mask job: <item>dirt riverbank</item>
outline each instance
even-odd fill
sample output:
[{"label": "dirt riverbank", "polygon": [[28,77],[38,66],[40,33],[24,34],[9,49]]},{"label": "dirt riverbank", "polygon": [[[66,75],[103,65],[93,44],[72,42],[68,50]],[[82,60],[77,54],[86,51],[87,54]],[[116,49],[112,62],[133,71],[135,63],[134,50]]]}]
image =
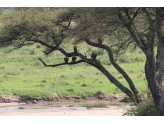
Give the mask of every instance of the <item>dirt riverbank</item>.
[{"label": "dirt riverbank", "polygon": [[[116,94],[111,94],[105,97],[97,96],[95,96],[90,97],[86,100],[84,100],[80,98],[76,97],[61,97],[55,96],[59,99],[58,100],[57,102],[51,101],[45,101],[44,98],[40,99],[40,100],[36,98],[35,99],[31,98],[21,97],[21,98],[14,95],[10,95],[9,97],[2,97],[0,100],[0,116],[122,116],[126,108],[129,108],[127,104],[125,102],[124,107],[112,106],[108,105],[108,107],[106,108],[92,108],[80,107],[79,104],[88,104],[89,102],[98,103],[107,103],[105,104],[114,103],[120,103],[120,99],[121,101],[125,96],[126,95]],[[77,106],[70,107],[68,106],[71,105],[75,105]],[[25,107],[25,109],[18,109],[21,107]]]}]

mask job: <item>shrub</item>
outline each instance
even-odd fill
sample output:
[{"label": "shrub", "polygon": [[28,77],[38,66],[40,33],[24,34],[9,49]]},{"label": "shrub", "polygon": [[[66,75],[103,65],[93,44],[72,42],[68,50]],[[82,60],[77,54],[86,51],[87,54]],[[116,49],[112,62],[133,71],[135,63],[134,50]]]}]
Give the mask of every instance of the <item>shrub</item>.
[{"label": "shrub", "polygon": [[94,108],[106,108],[108,106],[105,104],[80,104],[82,105],[78,105],[82,107],[92,108],[96,107]]},{"label": "shrub", "polygon": [[95,94],[95,96],[100,96],[100,95],[104,96],[105,94],[101,91],[97,91]]},{"label": "shrub", "polygon": [[134,73],[134,71],[129,71],[130,73]]},{"label": "shrub", "polygon": [[25,109],[25,107],[19,107],[19,109]]},{"label": "shrub", "polygon": [[21,68],[21,70],[24,70],[24,68]]},{"label": "shrub", "polygon": [[149,98],[145,100],[139,104],[134,108],[128,109],[127,110],[123,115],[124,117],[125,115],[132,116],[156,116],[157,114],[154,102],[152,97]]},{"label": "shrub", "polygon": [[35,51],[33,50],[31,50],[29,54],[31,55],[35,54]]},{"label": "shrub", "polygon": [[121,55],[118,59],[118,61],[120,61],[122,63],[130,63],[131,61],[131,60],[128,56],[124,55],[122,57]]},{"label": "shrub", "polygon": [[59,77],[63,78],[67,78],[67,75],[64,75],[64,74]]},{"label": "shrub", "polygon": [[74,92],[74,89],[67,89],[67,91],[72,92]]},{"label": "shrub", "polygon": [[42,80],[42,83],[46,83],[46,80]]},{"label": "shrub", "polygon": [[81,86],[83,87],[87,86],[84,82]]}]

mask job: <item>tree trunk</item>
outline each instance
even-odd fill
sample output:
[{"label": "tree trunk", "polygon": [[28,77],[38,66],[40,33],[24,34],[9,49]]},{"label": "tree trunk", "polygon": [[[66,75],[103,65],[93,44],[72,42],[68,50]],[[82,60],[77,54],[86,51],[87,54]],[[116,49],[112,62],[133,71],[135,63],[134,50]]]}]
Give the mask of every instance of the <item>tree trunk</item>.
[{"label": "tree trunk", "polygon": [[147,43],[148,48],[145,54],[146,56],[145,72],[148,83],[148,85],[150,88],[151,94],[152,94],[155,105],[158,115],[158,116],[163,115],[164,115],[164,93],[163,89],[158,83],[156,79],[155,73],[156,71],[155,63],[154,50],[154,38],[155,32],[159,22],[159,20],[153,20],[150,25],[149,30],[148,36],[147,39],[148,45]]},{"label": "tree trunk", "polygon": [[159,42],[159,46],[157,52],[158,50],[157,54],[159,51],[159,70],[158,68],[159,72],[158,70],[157,83],[158,81],[159,85],[163,85],[164,81],[164,37],[162,27],[162,21],[161,19],[158,23],[157,29],[157,33]]}]

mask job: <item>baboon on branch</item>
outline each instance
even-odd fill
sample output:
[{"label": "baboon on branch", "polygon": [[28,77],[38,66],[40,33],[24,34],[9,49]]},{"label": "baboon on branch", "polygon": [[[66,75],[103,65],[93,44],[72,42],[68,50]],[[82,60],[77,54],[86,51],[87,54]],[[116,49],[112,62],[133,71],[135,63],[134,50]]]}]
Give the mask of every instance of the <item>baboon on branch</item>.
[{"label": "baboon on branch", "polygon": [[75,62],[76,61],[76,57],[74,55],[72,58],[72,62]]},{"label": "baboon on branch", "polygon": [[77,51],[77,46],[74,46],[74,52],[76,55]]},{"label": "baboon on branch", "polygon": [[68,63],[69,58],[67,57],[64,58],[66,64],[67,63]]},{"label": "baboon on branch", "polygon": [[91,55],[91,58],[95,60],[97,56],[97,54],[93,52]]},{"label": "baboon on branch", "polygon": [[99,38],[98,39],[99,44],[102,44],[102,40],[103,39]]}]

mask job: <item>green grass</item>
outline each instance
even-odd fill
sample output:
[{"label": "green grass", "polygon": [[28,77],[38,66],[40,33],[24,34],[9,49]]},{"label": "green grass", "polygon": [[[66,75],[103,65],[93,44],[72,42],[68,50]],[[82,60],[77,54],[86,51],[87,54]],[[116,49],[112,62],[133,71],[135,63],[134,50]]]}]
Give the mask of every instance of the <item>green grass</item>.
[{"label": "green grass", "polygon": [[112,106],[118,106],[119,107],[123,104],[118,104],[114,103],[112,104],[108,104]]},{"label": "green grass", "polygon": [[25,107],[20,107],[17,109],[25,109]]},{"label": "green grass", "polygon": [[[19,96],[38,97],[52,97],[56,93],[61,96],[69,95],[72,96],[79,96],[85,99],[90,96],[95,95],[102,95],[104,96],[111,93],[123,93],[119,89],[106,78],[100,71],[93,67],[85,63],[78,64],[74,65],[68,65],[55,67],[44,67],[43,64],[36,58],[40,57],[48,64],[56,64],[64,62],[64,55],[59,52],[53,52],[50,57],[45,57],[42,52],[44,48],[41,45],[38,44],[30,46],[23,47],[23,48],[12,52],[4,56],[4,52],[9,49],[0,49],[0,95],[4,95],[6,96],[12,93]],[[118,61],[118,63],[128,74],[130,76],[139,92],[144,91],[147,87],[144,71],[145,58],[144,54],[138,50],[136,50],[132,55],[131,52],[127,52],[125,56],[121,56],[122,59],[127,59],[123,57],[128,57],[131,61],[130,63],[126,63]],[[115,77],[125,86],[129,88],[128,84],[122,76],[112,65],[108,67],[107,63],[109,63],[109,59],[106,51],[102,52],[97,57],[102,63],[111,74]],[[90,52],[94,51],[94,50],[98,51],[98,48],[93,48],[89,50],[85,44],[81,44],[83,45],[78,46],[79,52],[84,53],[85,51],[89,59],[90,57]],[[65,51],[73,52],[73,47],[68,47]],[[136,56],[140,57],[135,60]],[[137,60],[141,58],[144,60]],[[71,61],[69,57],[69,62]]]},{"label": "green grass", "polygon": [[105,104],[82,104],[78,106],[89,108],[106,108],[108,106]]}]

